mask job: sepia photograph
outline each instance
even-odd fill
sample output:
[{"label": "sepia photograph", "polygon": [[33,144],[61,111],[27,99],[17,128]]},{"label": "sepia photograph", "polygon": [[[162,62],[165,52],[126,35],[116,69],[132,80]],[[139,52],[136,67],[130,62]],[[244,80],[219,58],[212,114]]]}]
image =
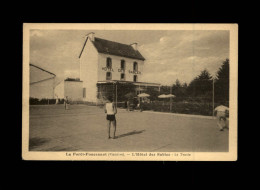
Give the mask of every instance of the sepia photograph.
[{"label": "sepia photograph", "polygon": [[93,24],[23,23],[23,98],[22,149],[22,159],[27,160],[71,160],[166,161],[237,161],[237,136],[238,38],[238,24],[132,24]]}]

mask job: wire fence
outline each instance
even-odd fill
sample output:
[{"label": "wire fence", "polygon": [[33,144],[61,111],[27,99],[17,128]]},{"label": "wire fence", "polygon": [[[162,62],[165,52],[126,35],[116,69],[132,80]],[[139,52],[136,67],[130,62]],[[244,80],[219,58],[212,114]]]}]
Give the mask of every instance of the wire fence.
[{"label": "wire fence", "polygon": [[[122,108],[127,109],[130,105],[130,110],[145,110],[176,113],[191,114],[205,115],[212,116],[214,113],[214,108],[222,104],[229,106],[228,91],[224,93],[226,93],[225,97],[223,98],[223,89],[222,89],[214,84],[214,81],[211,83],[200,84],[200,87],[195,86],[195,87],[190,88],[186,86],[178,86],[180,87],[172,86],[149,86],[144,84],[122,83],[114,81],[109,83],[97,84],[96,92],[97,96],[97,102],[71,101],[70,100],[70,104],[84,104],[92,106],[98,106],[103,107],[110,97],[112,98],[118,108]],[[63,104],[65,100],[61,99],[45,99],[39,100],[34,98],[30,98],[30,105],[58,104]],[[162,94],[172,94],[176,96],[173,98],[166,98],[162,99],[157,97]],[[137,96],[141,93],[149,94],[149,97],[140,98]]]},{"label": "wire fence", "polygon": [[[201,94],[193,92],[192,89],[182,89],[180,88],[176,90],[176,88],[174,89],[170,86],[163,86],[165,87],[157,86],[134,85],[130,84],[123,84],[111,83],[113,84],[99,85],[98,88],[98,98],[101,105],[105,103],[108,96],[112,96],[114,101],[119,108],[129,109],[127,106],[129,101],[130,109],[132,110],[137,109],[146,110],[175,113],[192,114],[205,115],[210,116],[214,115],[214,108],[220,105],[224,105],[229,106],[229,100],[226,98],[220,98],[216,93],[214,87],[214,82],[211,86],[207,85],[204,89],[208,89],[207,91],[201,92]],[[167,98],[163,99],[157,98],[161,94],[174,94],[176,98]],[[149,97],[141,98],[137,97],[141,93],[145,93],[149,94]]]}]

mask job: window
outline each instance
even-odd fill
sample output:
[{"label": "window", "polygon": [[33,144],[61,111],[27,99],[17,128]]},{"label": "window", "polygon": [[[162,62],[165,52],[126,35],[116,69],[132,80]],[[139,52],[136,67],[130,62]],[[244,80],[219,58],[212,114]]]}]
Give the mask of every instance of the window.
[{"label": "window", "polygon": [[83,98],[86,98],[86,88],[83,88]]},{"label": "window", "polygon": [[111,80],[112,78],[112,73],[111,72],[107,72],[106,75],[106,80]]},{"label": "window", "polygon": [[137,82],[137,75],[134,75],[133,81],[136,82]]},{"label": "window", "polygon": [[138,63],[136,62],[134,62],[133,67],[133,71],[138,71]]},{"label": "window", "polygon": [[112,69],[112,59],[108,57],[107,59],[106,66],[107,68]]},{"label": "window", "polygon": [[121,70],[125,70],[125,60],[121,60]]},{"label": "window", "polygon": [[125,80],[125,75],[126,74],[122,73],[121,74],[120,80]]}]

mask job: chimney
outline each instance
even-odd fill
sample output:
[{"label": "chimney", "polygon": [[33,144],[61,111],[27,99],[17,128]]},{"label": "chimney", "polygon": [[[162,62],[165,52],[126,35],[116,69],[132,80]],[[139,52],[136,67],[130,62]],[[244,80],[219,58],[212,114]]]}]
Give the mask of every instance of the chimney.
[{"label": "chimney", "polygon": [[93,32],[90,33],[85,36],[89,37],[89,38],[92,42],[95,41],[95,33]]},{"label": "chimney", "polygon": [[135,50],[137,50],[137,43],[134,43],[130,44],[134,49]]}]

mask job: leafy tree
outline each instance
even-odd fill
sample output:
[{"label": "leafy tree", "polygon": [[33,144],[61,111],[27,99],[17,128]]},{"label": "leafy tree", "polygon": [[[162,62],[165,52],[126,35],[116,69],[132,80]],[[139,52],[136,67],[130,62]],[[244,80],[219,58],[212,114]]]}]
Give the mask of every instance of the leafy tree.
[{"label": "leafy tree", "polygon": [[159,92],[158,87],[148,87],[146,91],[146,93],[150,95],[149,99],[152,101],[157,100],[159,95]]},{"label": "leafy tree", "polygon": [[161,86],[160,90],[160,94],[169,94],[170,92],[170,86],[164,85],[162,86]]},{"label": "leafy tree", "polygon": [[175,97],[176,101],[181,100],[186,97],[186,93],[187,85],[186,83],[182,84],[181,84],[179,80],[177,79],[175,83],[174,85],[173,83],[172,90],[172,95],[173,93],[176,97],[176,99]]},{"label": "leafy tree", "polygon": [[132,92],[135,92],[135,87],[134,85],[130,83],[124,84],[118,83],[117,86],[117,97],[118,101],[125,101],[126,99],[125,95]]}]

